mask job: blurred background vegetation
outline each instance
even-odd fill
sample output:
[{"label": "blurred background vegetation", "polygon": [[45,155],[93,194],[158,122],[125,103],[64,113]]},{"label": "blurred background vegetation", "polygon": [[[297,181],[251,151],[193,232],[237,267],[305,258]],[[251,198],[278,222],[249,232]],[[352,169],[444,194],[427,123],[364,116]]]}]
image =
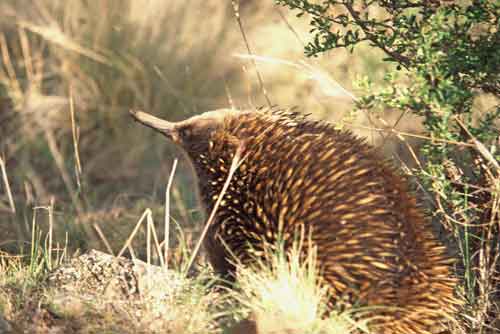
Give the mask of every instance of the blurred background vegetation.
[{"label": "blurred background vegetation", "polygon": [[[0,247],[9,250],[19,249],[29,240],[34,207],[47,207],[53,197],[56,239],[62,243],[69,232],[70,248],[105,248],[96,231],[98,225],[115,251],[122,245],[142,210],[149,205],[161,210],[165,187],[174,158],[180,158],[173,187],[172,216],[188,231],[201,221],[200,209],[195,197],[191,171],[180,153],[162,138],[136,125],[127,114],[130,109],[141,109],[169,120],[176,120],[209,110],[224,107],[247,108],[266,104],[245,44],[231,2],[193,0],[168,2],[153,0],[143,2],[114,0],[94,1],[73,0],[67,1],[42,0],[35,3],[25,0],[3,0],[0,5],[3,16],[0,26],[0,149],[10,189],[2,181],[0,187],[0,225],[2,232]],[[354,54],[338,49],[318,59],[307,59],[302,52],[309,37],[308,22],[269,2],[244,1],[238,10],[253,54],[260,57],[256,62],[271,102],[284,107],[296,106],[318,118],[337,120],[347,117],[351,121],[352,98],[337,85],[336,81],[355,94],[353,79],[366,74],[376,83],[382,79],[385,67],[378,52],[364,48]],[[41,227],[47,224],[47,213],[36,216]],[[418,130],[418,123],[409,122],[406,130]],[[368,119],[363,114],[358,123],[368,125]],[[370,130],[358,129],[362,135],[370,135]]]}]

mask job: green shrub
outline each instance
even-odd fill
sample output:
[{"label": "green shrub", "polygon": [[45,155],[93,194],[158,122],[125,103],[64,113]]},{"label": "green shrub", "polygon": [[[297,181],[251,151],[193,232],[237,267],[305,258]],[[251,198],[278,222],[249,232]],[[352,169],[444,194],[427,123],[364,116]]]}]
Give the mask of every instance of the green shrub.
[{"label": "green shrub", "polygon": [[[463,293],[467,301],[469,325],[474,332],[481,333],[495,321],[499,305],[498,287],[499,283],[500,226],[499,215],[500,180],[499,122],[500,108],[498,101],[500,93],[500,35],[499,29],[500,5],[495,1],[343,1],[276,0],[277,3],[298,11],[298,16],[309,14],[313,40],[304,48],[307,55],[316,56],[329,50],[339,48],[353,49],[364,42],[384,52],[386,61],[395,65],[386,75],[384,88],[373,87],[368,80],[360,81],[367,93],[358,100],[356,107],[357,111],[374,112],[388,109],[401,113],[401,117],[410,113],[422,117],[426,140],[421,149],[423,162],[415,161],[419,168],[409,172],[417,176],[430,201],[435,216],[455,239],[460,258],[457,268],[458,274],[463,277]],[[482,99],[492,99],[494,107],[484,110],[479,106]],[[383,130],[404,138],[396,129],[397,123]]]}]

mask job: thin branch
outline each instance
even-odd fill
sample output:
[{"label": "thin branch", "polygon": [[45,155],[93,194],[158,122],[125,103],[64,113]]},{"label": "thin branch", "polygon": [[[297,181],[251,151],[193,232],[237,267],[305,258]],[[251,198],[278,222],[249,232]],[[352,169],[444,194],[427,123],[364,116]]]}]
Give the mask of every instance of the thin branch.
[{"label": "thin branch", "polygon": [[[232,0],[232,3],[234,11],[235,16],[245,44],[248,52],[251,56],[253,54],[251,50],[241,21],[239,9],[239,0]],[[272,104],[269,97],[268,96],[262,77],[258,69],[257,64],[254,60],[253,62],[253,66],[254,65],[258,80],[263,94],[270,108]]]},{"label": "thin branch", "polygon": [[473,142],[473,146],[483,157],[485,159],[494,166],[498,174],[499,172],[500,174],[500,166],[498,162],[484,145],[484,144],[477,140],[458,117],[454,117],[455,120],[462,130],[470,137],[472,142]]},{"label": "thin branch", "polygon": [[298,33],[289,22],[278,6],[274,6],[274,8],[278,14],[289,30],[293,33],[295,37],[304,48],[306,45]]},{"label": "thin branch", "polygon": [[218,196],[215,204],[206,223],[204,228],[198,241],[194,249],[186,268],[186,273],[188,272],[197,254],[206,235],[211,224],[215,217],[215,215],[226,192],[234,173],[242,162],[245,160],[246,156],[241,159],[241,154],[243,150],[243,146],[241,143],[236,150],[232,163],[225,182]]},{"label": "thin branch", "polygon": [[344,122],[344,124],[349,126],[353,128],[357,128],[376,131],[381,132],[392,133],[396,135],[401,135],[406,137],[410,137],[422,139],[432,141],[430,142],[445,143],[465,147],[475,147],[475,145],[468,143],[449,140],[437,138],[434,138],[422,135],[415,134],[401,131],[391,128],[380,128],[360,125],[348,122]]},{"label": "thin branch", "polygon": [[366,22],[361,19],[358,13],[349,2],[344,2],[343,4],[349,12],[355,21],[358,26],[361,27],[367,38],[388,55],[399,62],[401,64],[406,67],[410,64],[410,59],[400,54],[388,49],[385,45],[379,42],[375,35],[373,35],[369,28],[366,24]]}]

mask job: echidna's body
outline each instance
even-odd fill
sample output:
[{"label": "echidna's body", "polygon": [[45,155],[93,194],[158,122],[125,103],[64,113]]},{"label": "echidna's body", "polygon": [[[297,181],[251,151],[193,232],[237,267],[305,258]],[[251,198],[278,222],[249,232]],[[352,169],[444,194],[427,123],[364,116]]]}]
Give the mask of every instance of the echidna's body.
[{"label": "echidna's body", "polygon": [[162,132],[185,149],[192,161],[198,176],[201,195],[208,211],[212,209],[226,179],[236,150],[240,147],[244,159],[234,174],[207,237],[207,245],[212,263],[219,272],[226,273],[234,270],[229,262],[234,255],[246,262],[261,246],[263,241],[273,243],[279,235],[286,240],[292,238],[297,228],[302,227],[312,231],[312,240],[318,250],[318,260],[323,279],[329,284],[334,299],[346,299],[359,305],[382,306],[377,313],[382,316],[381,326],[376,327],[377,333],[433,333],[453,310],[454,300],[453,293],[455,281],[452,277],[444,246],[434,237],[431,227],[417,208],[415,200],[409,195],[405,181],[367,145],[349,133],[338,131],[326,123],[311,121],[297,113],[264,109],[240,112],[224,110],[211,112],[177,123],[169,123],[142,113],[133,114],[141,122]]}]

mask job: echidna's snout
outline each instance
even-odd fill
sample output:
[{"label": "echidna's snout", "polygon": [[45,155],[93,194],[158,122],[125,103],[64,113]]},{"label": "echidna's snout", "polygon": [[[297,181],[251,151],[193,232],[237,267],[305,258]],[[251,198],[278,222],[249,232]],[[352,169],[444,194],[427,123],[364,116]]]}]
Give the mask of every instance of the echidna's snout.
[{"label": "echidna's snout", "polygon": [[131,110],[130,113],[136,121],[159,132],[171,140],[185,149],[188,153],[193,151],[205,150],[200,146],[208,145],[209,138],[216,130],[224,127],[224,121],[229,115],[234,116],[237,112],[230,109],[221,109],[203,113],[203,114],[191,117],[181,121],[175,122],[170,122],[141,111],[135,111]]},{"label": "echidna's snout", "polygon": [[179,138],[178,137],[177,123],[170,122],[141,111],[130,110],[130,113],[135,120],[140,123],[159,132],[168,138],[174,141],[174,142],[178,142]]}]

